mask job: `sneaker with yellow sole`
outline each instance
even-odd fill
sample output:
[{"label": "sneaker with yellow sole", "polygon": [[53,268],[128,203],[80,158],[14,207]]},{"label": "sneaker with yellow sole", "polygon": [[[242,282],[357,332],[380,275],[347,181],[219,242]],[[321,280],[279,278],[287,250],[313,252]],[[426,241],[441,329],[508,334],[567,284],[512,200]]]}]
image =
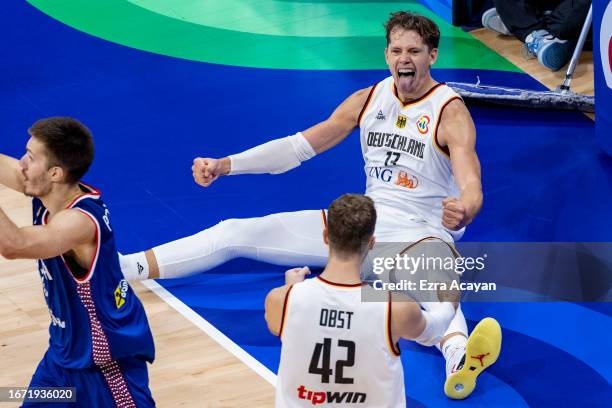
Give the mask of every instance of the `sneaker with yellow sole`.
[{"label": "sneaker with yellow sole", "polygon": [[467,340],[465,355],[457,366],[451,370],[451,372],[447,377],[444,388],[445,394],[452,399],[465,399],[472,393],[476,385],[476,379],[485,369],[495,363],[500,354],[502,337],[501,329],[499,323],[493,318],[488,317],[481,320],[476,326]]}]

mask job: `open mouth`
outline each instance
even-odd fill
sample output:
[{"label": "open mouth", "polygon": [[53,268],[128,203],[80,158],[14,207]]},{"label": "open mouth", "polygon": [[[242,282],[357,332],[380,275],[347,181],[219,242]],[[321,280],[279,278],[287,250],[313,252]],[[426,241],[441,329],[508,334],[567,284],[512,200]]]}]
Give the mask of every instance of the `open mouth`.
[{"label": "open mouth", "polygon": [[415,71],[412,69],[408,69],[399,69],[398,72],[398,76],[401,77],[414,77],[415,75]]}]

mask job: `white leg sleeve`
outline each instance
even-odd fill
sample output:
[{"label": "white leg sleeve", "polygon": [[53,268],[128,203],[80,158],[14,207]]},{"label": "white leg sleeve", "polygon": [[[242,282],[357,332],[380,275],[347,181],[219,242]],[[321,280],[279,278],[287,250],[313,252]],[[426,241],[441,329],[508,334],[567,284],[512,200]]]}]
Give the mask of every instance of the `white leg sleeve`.
[{"label": "white leg sleeve", "polygon": [[459,305],[457,309],[454,317],[444,335],[447,335],[453,333],[461,333],[468,337],[468,330],[465,318],[463,313],[461,309],[461,305]]},{"label": "white leg sleeve", "polygon": [[426,323],[425,328],[419,337],[414,339],[418,343],[427,346],[437,345],[443,338],[450,323],[454,318],[456,311],[450,302],[428,302],[427,305],[423,304],[422,305],[424,309],[423,314]]},{"label": "white leg sleeve", "polygon": [[[468,337],[468,331],[466,321],[463,313],[460,304],[459,304],[454,316],[445,332],[443,336],[444,337],[452,333],[462,333],[466,337]],[[435,304],[433,303],[425,302],[420,304],[425,310],[430,311],[430,305]],[[439,349],[439,343],[435,346]]]},{"label": "white leg sleeve", "polygon": [[323,221],[320,209],[276,214],[258,218],[225,220],[214,226],[194,235],[153,248],[159,267],[161,278],[174,278],[208,270],[234,258],[243,257],[284,266],[324,266],[327,260],[328,250],[322,239]]}]

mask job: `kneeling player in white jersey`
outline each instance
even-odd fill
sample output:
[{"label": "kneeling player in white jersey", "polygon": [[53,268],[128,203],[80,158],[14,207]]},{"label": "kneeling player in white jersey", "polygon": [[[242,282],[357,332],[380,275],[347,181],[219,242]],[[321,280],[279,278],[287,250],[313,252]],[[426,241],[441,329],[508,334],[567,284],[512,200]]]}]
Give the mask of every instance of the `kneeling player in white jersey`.
[{"label": "kneeling player in white jersey", "polygon": [[[462,235],[465,226],[473,220],[482,206],[482,197],[479,161],[475,151],[475,128],[469,113],[459,96],[444,84],[436,82],[430,75],[430,68],[437,58],[440,33],[435,23],[428,18],[407,12],[392,13],[386,24],[387,47],[384,55],[392,75],[373,86],[357,91],[340,104],[329,118],[295,135],[274,140],[241,153],[220,159],[198,158],[194,159],[193,174],[196,182],[206,187],[222,175],[282,173],[298,166],[302,162],[335,146],[359,126],[366,176],[366,194],[374,200],[379,215],[376,227],[377,239],[382,242],[417,242],[430,237],[451,243]],[[122,269],[127,279],[170,278],[183,276],[210,269],[234,257],[245,257],[288,266],[299,264],[323,267],[327,258],[327,250],[321,238],[322,228],[321,211],[314,210],[270,215],[259,218],[226,220],[195,235],[159,246],[151,250],[121,257]],[[440,345],[447,362],[448,379],[444,390],[450,398],[466,398],[472,390],[467,387],[457,387],[455,381],[463,373],[454,371],[465,354],[468,329],[460,307]],[[494,345],[502,343],[499,328],[482,332]]]},{"label": "kneeling player in white jersey", "polygon": [[[362,262],[373,245],[376,214],[373,201],[364,195],[347,194],[335,200],[329,207],[327,227],[323,231],[324,242],[329,246],[328,262],[322,274],[316,278],[304,281],[304,275],[310,273],[307,267],[286,271],[286,285],[271,290],[265,301],[265,315],[270,331],[281,338],[282,346],[276,393],[276,408],[295,408],[316,405],[327,407],[349,405],[385,408],[406,407],[403,370],[398,343],[400,337],[428,345],[433,345],[440,341],[454,316],[458,302],[432,302],[426,311],[422,311],[419,304],[397,293],[383,292],[373,295],[376,290],[362,282],[360,275]],[[460,299],[457,292],[453,300]]]}]

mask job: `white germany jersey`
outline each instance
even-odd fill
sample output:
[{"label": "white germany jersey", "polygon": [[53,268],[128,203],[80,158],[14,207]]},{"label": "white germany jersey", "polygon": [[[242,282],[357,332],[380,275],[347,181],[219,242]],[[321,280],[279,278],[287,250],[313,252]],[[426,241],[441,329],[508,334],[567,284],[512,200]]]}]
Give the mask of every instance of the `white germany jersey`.
[{"label": "white germany jersey", "polygon": [[[365,164],[366,182],[366,194],[373,199],[376,204],[398,209],[409,218],[425,222],[435,228],[442,229],[442,199],[453,196],[458,197],[458,191],[453,176],[448,148],[439,146],[436,137],[440,118],[443,110],[450,101],[460,98],[452,89],[444,84],[438,84],[417,100],[404,104],[398,97],[392,76],[374,86],[359,117],[361,136],[361,146]],[[446,231],[456,238],[460,237],[464,231]]]},{"label": "white germany jersey", "polygon": [[[318,277],[293,285],[286,298],[280,334],[282,347],[276,394],[276,408],[313,407],[355,407],[388,408],[405,407],[405,395],[403,370],[397,345],[393,345],[389,325],[390,311],[388,302],[361,302],[362,285],[338,285]],[[374,290],[365,285],[364,290]]]}]

